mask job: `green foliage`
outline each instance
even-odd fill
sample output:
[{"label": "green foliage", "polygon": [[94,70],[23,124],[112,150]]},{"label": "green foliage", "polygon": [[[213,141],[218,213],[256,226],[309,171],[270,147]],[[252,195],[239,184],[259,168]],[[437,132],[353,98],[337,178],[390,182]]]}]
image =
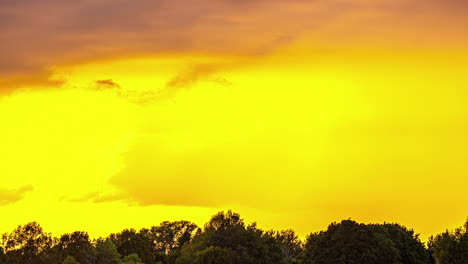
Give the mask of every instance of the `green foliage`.
[{"label": "green foliage", "polygon": [[468,218],[464,226],[459,228],[452,232],[448,231],[445,232],[429,239],[429,249],[432,253],[433,259],[434,257],[435,264],[464,264],[468,263]]},{"label": "green foliage", "polygon": [[67,256],[62,263],[63,264],[81,264],[72,256]]},{"label": "green foliage", "polygon": [[116,245],[109,239],[103,240],[102,239],[97,241],[96,246],[96,254],[97,264],[118,264],[120,260],[120,254],[118,253]]},{"label": "green foliage", "polygon": [[212,246],[196,253],[195,256],[195,263],[198,264],[231,264],[233,263],[234,255],[233,257],[234,252],[233,251],[229,249]]},{"label": "green foliage", "polygon": [[139,254],[134,253],[125,257],[121,260],[119,264],[144,264],[138,255]]}]

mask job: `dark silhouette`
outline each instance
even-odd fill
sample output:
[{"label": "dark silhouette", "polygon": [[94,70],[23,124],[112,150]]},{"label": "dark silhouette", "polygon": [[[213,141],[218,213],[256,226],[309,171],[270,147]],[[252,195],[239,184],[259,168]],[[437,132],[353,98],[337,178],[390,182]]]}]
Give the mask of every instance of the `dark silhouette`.
[{"label": "dark silhouette", "polygon": [[424,264],[429,263],[429,258],[424,246],[413,232],[397,224],[371,225],[359,224],[351,220],[345,220],[340,223],[332,223],[327,230],[312,234],[308,237],[302,254],[300,263],[309,264],[322,263],[320,264],[336,263],[359,264],[363,263],[374,264],[384,263],[391,264]]},{"label": "dark silhouette", "polygon": [[137,231],[133,229],[126,229],[119,233],[109,235],[108,237],[91,240],[86,232],[79,231],[56,238],[45,232],[39,224],[34,222],[18,227],[10,233],[2,234],[0,246],[0,264],[382,264],[468,264],[468,219],[463,227],[430,237],[427,249],[414,231],[398,224],[361,224],[351,220],[330,224],[327,230],[310,234],[303,244],[293,230],[276,231],[272,230],[265,231],[258,228],[256,223],[246,225],[239,214],[229,211],[215,214],[203,229],[188,221],[164,222],[159,225]]},{"label": "dark silhouette", "polygon": [[458,228],[454,231],[447,231],[441,234],[434,236],[430,237],[428,245],[429,250],[432,254],[433,259],[436,264],[464,264],[468,263],[468,218],[463,227]]}]

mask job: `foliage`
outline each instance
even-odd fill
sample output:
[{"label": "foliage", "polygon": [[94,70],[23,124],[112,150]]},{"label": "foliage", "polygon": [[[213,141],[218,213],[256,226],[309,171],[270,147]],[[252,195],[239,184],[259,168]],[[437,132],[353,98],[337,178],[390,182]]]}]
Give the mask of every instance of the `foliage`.
[{"label": "foliage", "polygon": [[43,259],[44,253],[48,251],[53,245],[53,240],[50,234],[44,232],[41,226],[36,222],[32,222],[22,226],[18,226],[12,233],[2,235],[2,242],[6,255],[7,263],[12,264],[29,264],[44,263]]},{"label": "foliage", "polygon": [[293,230],[289,229],[290,230],[286,230],[280,231],[275,233],[274,237],[276,241],[280,244],[281,251],[285,259],[286,264],[287,263],[295,263],[298,257],[302,251],[302,243],[299,239],[295,232]]},{"label": "foliage", "polygon": [[121,260],[120,263],[121,264],[144,264],[138,255],[139,254],[134,253],[129,255],[128,255]]},{"label": "foliage", "polygon": [[63,264],[81,264],[72,256],[67,256],[62,263]]},{"label": "foliage", "polygon": [[430,238],[428,245],[433,257],[436,264],[464,264],[468,263],[468,218],[464,226],[456,229],[452,232],[448,231],[448,230],[443,233]]},{"label": "foliage", "polygon": [[351,220],[330,224],[327,230],[310,234],[304,244],[293,230],[273,231],[265,231],[257,227],[256,223],[247,225],[239,214],[228,211],[215,214],[202,230],[196,225],[187,221],[163,222],[159,225],[137,231],[133,229],[128,229],[91,242],[88,233],[78,231],[55,238],[45,232],[39,224],[34,222],[19,226],[10,233],[2,234],[0,244],[0,264],[144,264],[328,264],[430,264],[468,264],[468,219],[463,227],[431,237],[427,249],[414,231],[396,223],[372,224],[361,224]]},{"label": "foliage", "polygon": [[189,245],[183,247],[180,255],[175,263],[196,263],[205,259],[212,261],[223,261],[227,263],[240,264],[260,264],[264,263],[273,264],[283,262],[280,245],[271,234],[256,228],[255,223],[247,227],[239,214],[228,211],[227,213],[221,212],[214,216],[205,226],[204,232],[197,235]]},{"label": "foliage", "polygon": [[399,254],[398,261],[403,264],[421,264],[430,263],[429,253],[424,246],[424,244],[420,241],[419,236],[415,234],[413,230],[410,230],[405,227],[398,224],[389,224],[388,223],[381,225],[372,225],[373,228],[375,228],[376,232],[380,232],[386,235],[393,243]]},{"label": "foliage", "polygon": [[212,246],[196,253],[195,256],[195,263],[200,264],[232,264],[234,256],[233,257],[234,252],[233,251],[229,249]]},{"label": "foliage", "polygon": [[6,264],[6,256],[2,247],[0,247],[0,264]]},{"label": "foliage", "polygon": [[398,259],[398,251],[393,242],[381,233],[370,227],[364,224],[359,224],[351,220],[345,220],[340,223],[332,223],[326,231],[311,234],[307,239],[303,255],[301,257],[301,263],[308,264],[333,264],[337,263],[350,264],[378,264],[382,263],[393,264],[399,264]]},{"label": "foliage", "polygon": [[94,248],[92,244],[89,239],[89,235],[85,232],[77,231],[70,234],[65,234],[61,236],[56,247],[57,251],[59,251],[61,256],[70,256],[77,260],[81,264],[93,264],[95,261]]},{"label": "foliage", "polygon": [[155,263],[155,256],[153,250],[154,245],[150,237],[147,236],[146,233],[139,233],[132,229],[124,229],[121,233],[115,234],[111,234],[110,238],[114,244],[115,244],[120,255],[127,256],[135,253],[142,259],[144,263]]},{"label": "foliage", "polygon": [[96,248],[96,254],[97,264],[118,264],[120,260],[120,254],[118,253],[116,245],[110,239],[102,240],[102,239],[97,241]]}]

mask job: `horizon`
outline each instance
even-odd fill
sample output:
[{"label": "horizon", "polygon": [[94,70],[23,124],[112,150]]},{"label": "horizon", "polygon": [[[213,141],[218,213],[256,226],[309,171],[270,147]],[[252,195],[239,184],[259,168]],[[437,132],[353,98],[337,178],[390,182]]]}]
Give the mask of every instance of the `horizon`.
[{"label": "horizon", "polygon": [[0,233],[9,232],[19,225],[36,221],[55,236],[83,229],[93,237],[106,236],[124,229],[148,227],[164,221],[187,220],[199,225],[208,221],[212,215],[227,208],[240,213],[247,221],[256,220],[263,229],[293,229],[302,238],[312,232],[326,229],[330,223],[350,218],[363,223],[397,222],[420,233],[421,240],[463,224],[468,214],[468,153],[468,89],[468,33],[467,5],[463,1],[377,0],[284,1],[146,0],[134,1],[82,0],[71,3],[57,0],[0,2],[0,213]]},{"label": "horizon", "polygon": [[[456,227],[452,229],[446,228],[437,233],[429,235],[425,240],[418,231],[411,227],[400,223],[387,221],[379,222],[361,222],[351,218],[352,217],[331,222],[326,226],[324,228],[312,231],[303,236],[299,234],[292,228],[277,229],[269,228],[265,228],[262,224],[252,220],[243,218],[242,216],[243,215],[229,209],[227,210],[220,211],[211,216],[202,224],[189,221],[184,219],[166,220],[148,226],[144,226],[137,228],[129,226],[117,231],[102,235],[95,236],[84,229],[74,230],[59,234],[55,234],[51,232],[48,232],[47,228],[43,226],[37,221],[32,221],[25,223],[16,225],[15,228],[6,232],[1,232],[0,235],[8,234],[18,228],[26,226],[35,223],[42,227],[44,234],[48,234],[55,239],[65,235],[69,235],[75,232],[83,232],[88,235],[91,242],[96,242],[100,240],[104,240],[108,238],[112,235],[118,234],[127,230],[133,230],[137,232],[159,226],[165,223],[180,222],[186,222],[195,224],[200,230],[204,231],[206,230],[206,226],[215,215],[229,213],[231,212],[240,216],[243,223],[247,226],[254,225],[261,230],[266,232],[269,231],[280,232],[292,230],[297,236],[298,241],[304,243],[307,239],[308,236],[318,233],[327,231],[330,226],[338,224],[344,221],[351,221],[358,224],[371,225],[375,225],[396,224],[414,232],[414,236],[420,239],[420,240],[426,248],[430,238],[434,239],[439,235],[447,232],[451,234],[455,233],[456,229],[462,228],[465,224],[461,223]],[[468,221],[468,217],[467,217],[465,222],[466,224]]]}]

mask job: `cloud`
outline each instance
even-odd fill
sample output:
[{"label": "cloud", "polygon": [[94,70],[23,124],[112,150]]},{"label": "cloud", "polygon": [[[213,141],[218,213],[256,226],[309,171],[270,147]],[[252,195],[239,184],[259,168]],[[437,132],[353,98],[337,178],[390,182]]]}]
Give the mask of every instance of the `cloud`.
[{"label": "cloud", "polygon": [[257,55],[268,55],[273,53],[278,49],[291,43],[295,40],[294,36],[285,35],[277,37],[270,42],[259,48],[252,54]]},{"label": "cloud", "polygon": [[15,203],[23,199],[25,195],[29,192],[32,192],[34,189],[32,185],[28,185],[17,189],[0,189],[0,206],[11,204]]},{"label": "cloud", "polygon": [[19,89],[26,89],[47,87],[49,88],[54,87],[58,87],[65,83],[65,80],[59,79],[55,79],[51,78],[52,73],[49,71],[40,71],[30,74],[13,74],[9,76],[4,78],[0,78],[0,96],[7,94]]},{"label": "cloud", "polygon": [[[57,0],[36,1],[32,0],[16,1],[0,1],[0,30],[2,34],[0,42],[0,90],[13,89],[27,81],[47,86],[50,75],[45,74],[38,76],[39,72],[51,73],[53,66],[120,56],[131,56],[145,54],[202,54],[263,56],[291,43],[305,39],[309,42],[303,45],[314,49],[314,45],[336,46],[349,44],[358,41],[376,47],[375,43],[385,39],[385,43],[391,47],[399,43],[408,47],[444,44],[466,46],[468,40],[453,28],[461,29],[468,23],[463,17],[468,7],[464,0],[437,1],[407,0],[390,1],[386,0],[370,1],[364,0],[296,1],[262,0],[251,1],[181,0],[142,0],[137,2],[98,0],[65,1]],[[177,76],[169,85],[177,85],[191,80],[190,76]],[[17,75],[28,75],[37,76],[33,80],[10,78]]]},{"label": "cloud", "polygon": [[[240,65],[232,63],[222,62],[187,63],[182,62],[184,66],[177,67],[172,76],[168,78],[164,75],[165,83],[162,79],[162,88],[150,85],[144,87],[132,88],[128,84],[123,86],[112,79],[100,79],[92,82],[94,84],[89,86],[90,89],[101,92],[109,92],[118,97],[140,105],[147,105],[161,100],[172,99],[175,94],[181,90],[186,90],[191,88],[199,82],[209,82],[215,84],[219,87],[225,87],[233,85],[229,80],[221,75],[225,71],[241,67]],[[155,80],[148,80],[149,83]]]},{"label": "cloud", "polygon": [[76,202],[87,202],[98,203],[119,202],[129,202],[127,198],[121,194],[115,193],[105,193],[101,191],[95,191],[97,192],[92,192],[85,194],[85,195],[73,198],[67,197],[63,197],[60,199],[61,201]]},{"label": "cloud", "polygon": [[98,87],[96,88],[99,90],[103,89],[118,88],[121,86],[115,82],[111,79],[105,79],[103,80],[99,80],[95,81],[95,82]]},{"label": "cloud", "polygon": [[219,66],[211,64],[199,64],[188,68],[188,69],[178,74],[168,81],[166,85],[169,89],[177,89],[182,87],[186,87],[197,82],[200,78],[206,77],[215,73],[219,71]]}]

